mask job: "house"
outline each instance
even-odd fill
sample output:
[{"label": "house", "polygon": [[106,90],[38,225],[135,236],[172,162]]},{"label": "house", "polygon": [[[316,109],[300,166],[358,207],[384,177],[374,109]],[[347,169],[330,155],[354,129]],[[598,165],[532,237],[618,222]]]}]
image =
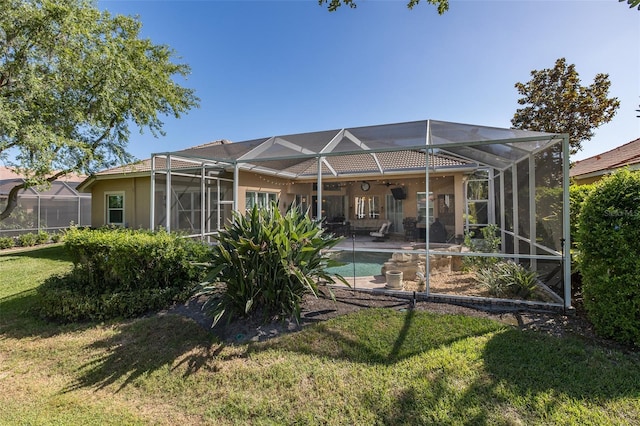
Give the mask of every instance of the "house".
[{"label": "house", "polygon": [[[390,222],[395,238],[416,242],[435,256],[451,256],[440,252],[436,243],[453,241],[467,232],[494,225],[499,229],[501,252],[498,256],[528,264],[561,298],[564,307],[570,304],[570,259],[564,244],[569,238],[568,190],[569,182],[568,135],[563,135],[431,120],[337,129],[298,134],[274,136],[239,142],[220,140],[177,151],[156,153],[146,160],[96,173],[81,183],[78,190],[92,193],[92,226],[112,225],[152,229],[163,228],[206,240],[213,236],[231,220],[234,212],[242,213],[256,205],[262,208],[285,208],[292,203],[301,206],[332,232],[345,235],[366,234],[380,229],[383,223]],[[441,226],[445,229],[437,235],[430,231]],[[426,255],[427,271],[431,261]]]},{"label": "house", "polygon": [[[232,218],[234,212],[242,213],[256,205],[262,208],[278,207],[283,210],[292,203],[301,206],[332,232],[346,235],[369,234],[388,222],[396,239],[418,241],[407,250],[422,250],[428,271],[431,260],[452,256],[451,243],[445,250],[440,241],[451,242],[468,232],[475,232],[488,225],[496,225],[500,238],[500,252],[496,256],[528,265],[556,295],[552,297],[565,308],[571,306],[570,255],[564,248],[569,238],[569,141],[566,135],[429,120],[348,128],[288,135],[280,135],[239,142],[220,140],[177,151],[156,153],[146,160],[96,173],[82,182],[77,189],[92,193],[92,226],[112,225],[152,229],[163,228],[206,240],[214,237]],[[458,251],[454,258],[477,255]],[[431,231],[441,226],[445,228],[437,235]]]},{"label": "house", "polygon": [[[417,229],[426,228],[437,219],[444,225],[449,237],[462,234],[471,228],[500,222],[511,228],[527,228],[523,233],[531,234],[535,227],[528,214],[513,215],[514,208],[527,211],[533,208],[531,199],[518,199],[538,181],[547,187],[561,185],[562,165],[557,154],[562,138],[550,134],[429,120],[278,136],[234,143],[220,140],[174,152],[154,154],[151,158],[132,164],[102,171],[89,177],[78,186],[78,190],[93,193],[92,226],[115,225],[146,229],[161,227],[202,237],[216,233],[231,217],[232,211],[244,212],[255,205],[266,208],[275,200],[282,208],[294,202],[306,209],[315,217],[322,217],[329,226],[349,222],[351,232],[368,232],[377,230],[383,222],[389,220],[394,233],[402,234],[408,219],[415,219]],[[555,147],[549,161],[539,155],[551,146]],[[542,170],[546,173],[553,167],[557,169],[545,180]],[[515,198],[514,202],[499,202],[504,196]],[[536,162],[545,163],[536,176]]]},{"label": "house", "polygon": [[[88,177],[75,174],[69,174],[58,179],[49,186],[39,187],[31,187],[21,190],[18,195],[18,205],[10,217],[0,222],[0,236],[11,236],[26,232],[51,231],[67,228],[72,223],[78,225],[89,226],[91,222],[91,194],[78,192],[77,186]],[[0,167],[0,209],[5,209],[9,193],[13,187],[24,182],[24,178],[7,167]]]},{"label": "house", "polygon": [[[477,164],[467,160],[435,153],[428,156],[430,168],[439,170],[432,174],[429,196],[426,195],[424,174],[427,154],[409,151],[382,153],[376,155],[381,164],[390,168],[384,176],[370,170],[369,159],[362,156],[334,158],[331,162],[336,169],[350,169],[351,178],[325,178],[322,184],[322,214],[328,225],[344,232],[346,221],[350,224],[349,230],[360,233],[375,231],[388,219],[392,220],[394,233],[404,233],[404,219],[411,216],[417,221],[428,216],[437,218],[447,227],[450,234],[463,234],[463,220],[454,221],[455,217],[462,218],[464,205],[460,200],[456,205],[455,199],[462,200],[463,180],[477,169]],[[152,159],[147,159],[130,165],[108,169],[91,176],[80,185],[80,190],[89,191],[94,195],[92,226],[119,225],[136,228],[151,228],[150,221]],[[253,170],[239,170],[238,211],[245,211],[256,205],[267,208],[270,202],[278,201],[282,207],[296,202],[317,218],[318,190],[316,167],[308,171],[306,179],[294,180],[282,177],[291,168],[281,167],[279,176]],[[177,159],[171,159],[174,218],[165,225],[165,197],[162,187],[167,182],[156,176],[155,224],[197,235],[202,231],[202,208],[200,184],[193,185],[198,175],[186,176],[194,167],[194,162]],[[230,216],[233,206],[231,173],[225,178],[224,172],[214,181],[221,185],[212,190],[222,198],[215,201],[225,213],[213,223],[207,223],[204,228],[209,232],[219,229]],[[187,149],[191,155],[207,150],[209,154],[216,149],[229,149],[230,141],[221,140]],[[155,170],[166,170],[166,158],[161,156],[155,159]],[[400,164],[405,171],[401,174],[391,172],[391,168],[399,168]],[[245,142],[234,143],[232,148],[238,150]],[[212,219],[208,214],[204,221]]]},{"label": "house", "polygon": [[570,171],[570,176],[575,184],[589,184],[597,181],[618,169],[627,167],[631,170],[640,170],[640,138],[639,138],[613,149],[573,163],[572,167]]}]

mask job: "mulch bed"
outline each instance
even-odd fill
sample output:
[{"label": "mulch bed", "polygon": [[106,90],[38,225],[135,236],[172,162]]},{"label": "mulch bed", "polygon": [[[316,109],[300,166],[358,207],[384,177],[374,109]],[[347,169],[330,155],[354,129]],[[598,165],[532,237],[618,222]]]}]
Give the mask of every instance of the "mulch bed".
[{"label": "mulch bed", "polygon": [[599,345],[624,351],[638,353],[638,348],[623,345],[596,335],[590,322],[587,320],[579,300],[576,301],[576,309],[569,314],[550,311],[516,310],[494,311],[489,305],[465,306],[448,303],[441,303],[407,299],[384,294],[358,291],[344,288],[332,288],[336,301],[327,296],[315,297],[308,295],[303,300],[300,323],[290,320],[282,320],[264,321],[261,315],[236,320],[229,323],[222,322],[211,329],[211,316],[201,308],[206,300],[202,297],[191,299],[184,304],[175,306],[167,312],[186,316],[192,319],[228,344],[239,344],[266,340],[285,333],[298,331],[306,326],[363,309],[372,308],[383,308],[399,310],[413,309],[443,314],[460,314],[492,319],[525,330],[531,330],[559,337],[576,336]]}]

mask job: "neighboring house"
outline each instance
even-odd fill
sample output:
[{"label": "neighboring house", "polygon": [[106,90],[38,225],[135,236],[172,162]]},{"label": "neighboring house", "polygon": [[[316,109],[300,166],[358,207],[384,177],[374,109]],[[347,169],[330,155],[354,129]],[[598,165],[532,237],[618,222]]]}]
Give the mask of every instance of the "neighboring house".
[{"label": "neighboring house", "polygon": [[[36,232],[42,230],[50,232],[68,227],[71,223],[88,227],[91,223],[91,194],[77,192],[76,187],[87,178],[81,175],[71,174],[52,182],[50,186],[36,187],[31,187],[20,191],[18,197],[18,205],[9,218],[0,222],[0,236],[9,236],[27,232]],[[23,178],[6,167],[0,167],[0,209],[5,209],[9,192],[13,187],[24,182]]]},{"label": "neighboring house", "polygon": [[570,171],[570,176],[576,184],[589,184],[597,181],[618,169],[626,167],[632,170],[640,170],[640,138],[632,141],[613,149],[573,163],[572,167]]}]

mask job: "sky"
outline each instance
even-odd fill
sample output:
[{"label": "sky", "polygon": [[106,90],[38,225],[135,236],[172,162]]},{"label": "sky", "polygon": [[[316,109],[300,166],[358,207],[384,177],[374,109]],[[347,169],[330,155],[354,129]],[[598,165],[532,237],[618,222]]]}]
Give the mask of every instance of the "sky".
[{"label": "sky", "polygon": [[613,120],[595,130],[595,137],[583,143],[583,150],[571,158],[573,162],[611,149],[640,137],[640,54],[640,12],[614,0],[501,0],[450,0],[450,10],[443,15],[425,1],[409,11],[404,0],[359,0],[357,9],[343,7],[332,14],[314,0],[258,1],[98,0],[98,7],[112,13],[138,16],[143,25],[141,36],[169,46],[176,52],[173,61],[190,65],[191,73],[186,80],[176,79],[181,85],[194,89],[201,105],[180,118],[164,117],[166,136],[155,138],[148,132],[132,132],[128,150],[139,159],[149,158],[152,153],[174,151],[220,139],[237,141],[314,131],[430,119],[508,128],[519,104],[515,83],[531,80],[531,71],[552,68],[559,57],[576,66],[582,85],[590,85],[597,73],[608,73],[611,83],[610,95],[619,98],[621,106]]}]

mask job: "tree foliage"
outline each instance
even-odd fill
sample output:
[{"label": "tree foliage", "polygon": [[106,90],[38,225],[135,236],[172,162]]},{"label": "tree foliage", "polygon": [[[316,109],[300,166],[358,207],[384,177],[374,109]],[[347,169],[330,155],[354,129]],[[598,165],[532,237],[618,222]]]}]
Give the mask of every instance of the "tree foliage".
[{"label": "tree foliage", "polygon": [[[331,12],[335,11],[343,5],[347,6],[351,8],[356,8],[357,4],[355,0],[318,0],[319,5],[328,4],[328,10]],[[448,0],[426,0],[426,2],[433,5],[437,7],[438,13],[441,15],[445,13],[449,8],[449,4]],[[409,0],[407,3],[407,8],[412,9],[420,3],[420,0]]]},{"label": "tree foliage", "polygon": [[583,202],[578,221],[578,246],[580,250],[580,269],[582,273],[584,304],[590,319],[599,333],[623,342],[640,345],[640,244],[640,209],[640,173],[622,169],[605,178],[590,191]]},{"label": "tree foliage", "polygon": [[70,172],[89,173],[97,169],[131,161],[133,157],[126,151],[131,127],[148,130],[155,136],[163,134],[161,117],[167,115],[179,117],[199,102],[192,90],[180,86],[172,78],[186,76],[190,70],[187,65],[172,62],[174,52],[167,46],[154,44],[149,40],[138,37],[142,24],[135,18],[99,11],[91,0],[3,0],[0,16],[0,160],[26,178],[26,183],[12,190],[6,208],[0,215],[0,220],[7,218],[15,206],[18,191],[25,187],[44,184]]},{"label": "tree foliage", "polygon": [[526,83],[516,82],[515,86],[519,94],[523,96],[517,103],[525,106],[517,110],[511,122],[514,128],[555,133],[567,133],[570,139],[571,153],[577,153],[582,147],[582,142],[590,140],[594,134],[593,130],[601,125],[611,121],[620,105],[618,98],[608,98],[610,83],[608,74],[599,73],[595,77],[593,84],[586,86],[582,86],[574,64],[567,64],[565,58],[559,58],[552,69],[535,70],[531,72],[532,79]]},{"label": "tree foliage", "polygon": [[640,10],[640,0],[619,0],[619,2],[626,2],[629,6],[629,8],[632,8],[637,7],[638,10]]}]

